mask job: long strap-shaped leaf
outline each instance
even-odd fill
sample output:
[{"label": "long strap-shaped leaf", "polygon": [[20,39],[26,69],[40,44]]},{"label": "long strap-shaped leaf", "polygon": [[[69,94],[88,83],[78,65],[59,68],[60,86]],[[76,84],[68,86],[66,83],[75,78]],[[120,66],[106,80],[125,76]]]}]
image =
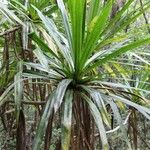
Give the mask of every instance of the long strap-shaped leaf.
[{"label": "long strap-shaped leaf", "polygon": [[107,142],[106,132],[102,119],[101,115],[98,109],[95,104],[91,101],[91,99],[84,94],[82,92],[82,95],[81,95],[83,98],[88,104],[93,117],[98,128],[100,135],[103,147],[104,150],[108,150],[109,149],[108,140]]},{"label": "long strap-shaped leaf", "polygon": [[[59,79],[64,77],[59,73],[60,72],[53,70],[55,69],[48,69],[48,70],[41,65],[42,64],[34,63],[25,63],[26,66],[31,67],[39,71],[41,71],[47,73],[48,73],[47,76],[49,79]],[[42,74],[45,75],[43,73],[37,72],[37,74]],[[32,72],[31,70],[30,72]]]},{"label": "long strap-shaped leaf", "polygon": [[72,115],[72,104],[73,96],[73,92],[72,90],[68,90],[66,93],[64,100],[63,110],[62,121],[62,132],[61,134],[62,136],[61,141],[62,139],[61,145],[62,143],[62,150],[69,150],[70,144],[71,129]]},{"label": "long strap-shaped leaf", "polygon": [[113,45],[115,46],[111,46],[111,48],[103,50],[101,50],[98,52],[97,52],[90,57],[85,64],[84,68],[85,67],[88,66],[88,65],[93,63],[93,62],[99,58],[103,57],[109,53],[111,53],[113,50],[121,48],[123,45],[123,44],[127,42],[127,40],[126,40],[122,42],[118,42],[120,43]]},{"label": "long strap-shaped leaf", "polygon": [[50,96],[46,104],[41,120],[38,126],[38,127],[35,138],[33,146],[33,150],[38,150],[40,149],[40,145],[41,145],[44,134],[48,123],[48,120],[54,109],[54,114],[57,111],[61,104],[63,100],[66,90],[68,86],[72,80],[68,79],[65,79],[63,80],[58,84],[57,88]]},{"label": "long strap-shaped leaf", "polygon": [[49,48],[48,45],[45,44],[41,39],[42,38],[40,38],[34,33],[30,33],[29,36],[34,42],[36,42],[41,49],[42,51],[52,53],[50,54],[58,59],[59,59],[59,58],[55,52],[54,54],[54,51]]},{"label": "long strap-shaped leaf", "polygon": [[150,3],[148,2],[143,6],[145,6],[142,11],[140,8],[136,9],[136,11],[134,10],[129,14],[125,16],[122,16],[125,11],[127,10],[134,0],[129,0],[125,6],[124,4],[124,6],[116,15],[105,29],[106,30],[102,33],[101,37],[103,35],[105,37],[102,42],[101,42],[97,45],[96,50],[99,50],[101,46],[105,43],[105,41],[111,37],[116,33],[120,31],[124,28],[129,25],[137,19],[142,13],[148,9],[149,9],[150,5]]},{"label": "long strap-shaped leaf", "polygon": [[107,111],[106,108],[104,101],[101,96],[99,92],[99,91],[96,90],[92,88],[85,86],[80,86],[89,93],[93,100],[96,104],[97,105],[100,112],[104,121],[109,128],[110,128],[110,119]]},{"label": "long strap-shaped leaf", "polygon": [[15,82],[16,82],[18,83],[16,84],[15,84],[14,88],[15,94],[14,92],[15,100],[16,114],[16,118],[17,124],[18,124],[20,112],[21,106],[21,102],[23,98],[23,82],[18,82],[17,81],[21,80],[22,78],[22,62],[19,62],[18,67],[18,71],[19,71],[15,76]]},{"label": "long strap-shaped leaf", "polygon": [[47,126],[50,115],[52,114],[55,101],[54,94],[55,96],[55,92],[53,92],[49,97],[45,107],[44,111],[42,115],[42,117],[38,126],[35,137],[32,150],[39,150],[40,148],[40,144],[41,146],[42,140],[46,129],[46,125]]},{"label": "long strap-shaped leaf", "polygon": [[150,8],[150,2],[147,3],[145,8],[142,9],[144,10],[139,9],[141,10],[137,11],[139,13],[134,13],[136,14],[132,16],[132,13],[130,18],[130,14],[126,17],[125,18],[121,18],[120,21],[120,22],[116,28],[112,28],[115,30],[111,32],[116,33],[120,31],[128,25],[129,25],[133,22],[141,15],[142,15],[142,13],[146,11],[146,10]]},{"label": "long strap-shaped leaf", "polygon": [[86,61],[93,51],[98,40],[100,35],[102,32],[108,20],[109,15],[112,7],[112,0],[109,1],[111,2],[107,2],[109,3],[104,7],[99,16],[95,16],[93,20],[91,22],[89,26],[88,34],[87,35],[84,45],[82,52],[82,54],[80,58],[81,65],[81,69],[83,67]]},{"label": "long strap-shaped leaf", "polygon": [[70,46],[70,49],[72,49],[72,36],[70,28],[69,21],[66,9],[65,10],[65,6],[63,0],[57,0],[57,3],[62,15],[63,19],[64,26],[67,36],[68,41]]},{"label": "long strap-shaped leaf", "polygon": [[63,100],[63,98],[65,94],[67,88],[70,83],[71,83],[72,79],[65,79],[61,81],[57,87],[56,94],[56,98],[55,96],[56,101],[54,107],[54,111],[56,112],[60,106]]},{"label": "long strap-shaped leaf", "polygon": [[58,31],[58,30],[54,22],[49,18],[43,15],[41,11],[40,11],[34,6],[32,6],[37,12],[39,16],[46,28],[49,33],[55,42],[58,47],[61,54],[62,54],[69,66],[69,68],[71,71],[74,70],[73,60],[72,59],[68,46],[68,42],[63,35],[59,32]]},{"label": "long strap-shaped leaf", "polygon": [[0,107],[6,102],[8,101],[8,97],[12,94],[13,94],[13,90],[12,90],[15,86],[17,84],[26,80],[31,79],[49,79],[46,77],[42,76],[35,74],[37,75],[34,74],[22,73],[22,77],[27,77],[23,79],[17,79],[17,81],[13,83],[5,90],[3,94],[1,94],[0,99]]},{"label": "long strap-shaped leaf", "polygon": [[13,20],[19,23],[20,25],[25,26],[25,24],[17,17],[13,11],[8,9],[7,6],[6,6],[2,3],[0,1],[0,10],[7,18],[7,15]]},{"label": "long strap-shaped leaf", "polygon": [[[122,8],[114,17],[115,18],[111,18],[113,19],[109,22],[108,26],[107,26],[102,34],[102,35],[107,34],[105,33],[109,30],[111,30],[115,27],[113,27],[115,24],[121,17],[128,9],[130,5],[131,5],[134,0],[129,0]],[[100,42],[99,46],[98,44],[96,49],[98,49],[101,44]]]},{"label": "long strap-shaped leaf", "polygon": [[109,103],[113,112],[114,117],[116,118],[119,125],[121,129],[122,133],[122,135],[128,146],[129,150],[133,150],[131,148],[131,146],[129,142],[128,136],[127,135],[127,131],[123,123],[121,116],[119,112],[119,110],[117,106],[113,101],[112,99],[110,102],[109,100]]},{"label": "long strap-shaped leaf", "polygon": [[113,97],[115,101],[116,99],[128,105],[133,107],[143,114],[146,118],[150,120],[150,108],[147,108],[135,103],[131,101],[126,99],[119,96],[114,95],[114,94],[109,93],[110,97],[112,98]]},{"label": "long strap-shaped leaf", "polygon": [[85,30],[85,23],[86,7],[86,0],[68,0],[68,4],[71,20],[72,33],[72,37],[73,43],[72,42],[74,58],[75,68],[76,74],[78,74],[79,64],[79,60],[81,52],[84,36]]},{"label": "long strap-shaped leaf", "polygon": [[92,69],[101,65],[114,58],[115,58],[120,55],[130,50],[137,48],[137,47],[145,45],[150,43],[150,38],[146,38],[148,39],[137,40],[139,41],[133,42],[127,45],[116,50],[102,58],[98,58],[100,59],[95,63],[94,63],[89,67],[88,65],[88,69],[87,67],[86,72],[91,70]]},{"label": "long strap-shaped leaf", "polygon": [[41,50],[40,48],[37,48],[33,51],[35,55],[43,67],[47,70],[49,70],[49,67],[48,60],[44,54]]},{"label": "long strap-shaped leaf", "polygon": [[89,4],[90,9],[89,7],[87,15],[88,21],[88,23],[92,21],[92,20],[95,16],[99,15],[99,13],[101,10],[102,6],[101,2],[103,1],[100,0],[91,0]]}]

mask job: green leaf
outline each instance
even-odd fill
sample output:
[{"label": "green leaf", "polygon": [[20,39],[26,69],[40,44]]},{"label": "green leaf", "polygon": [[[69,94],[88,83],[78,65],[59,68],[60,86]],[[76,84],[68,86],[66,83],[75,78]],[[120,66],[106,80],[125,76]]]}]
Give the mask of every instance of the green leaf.
[{"label": "green leaf", "polygon": [[[119,12],[118,11],[114,17],[113,19],[112,17],[112,21],[111,19],[108,25],[105,29],[103,33],[102,33],[105,37],[104,33],[105,35],[107,31],[112,30],[113,30],[114,27],[113,27],[117,22],[117,21],[121,20],[120,19],[123,15],[129,8],[130,5],[132,4],[134,0],[128,0],[127,2],[122,8]],[[100,45],[97,46],[97,50],[98,48],[101,44],[100,42]]]},{"label": "green leaf", "polygon": [[21,102],[23,98],[23,86],[22,82],[16,82],[20,80],[21,80],[21,72],[18,72],[15,76],[15,77],[14,81],[18,84],[15,84],[14,89],[15,90],[14,95],[15,102],[16,112],[16,121],[18,124],[19,118],[19,117],[21,106]]},{"label": "green leaf", "polygon": [[39,150],[41,149],[40,146],[42,142],[43,137],[47,126],[50,115],[53,113],[53,109],[55,101],[55,90],[53,93],[52,92],[48,98],[45,108],[43,113],[39,124],[37,129],[33,145],[32,150]]},{"label": "green leaf", "polygon": [[145,92],[148,94],[150,94],[150,91],[144,89],[128,86],[130,85],[126,85],[122,83],[117,83],[109,82],[105,82],[97,80],[90,82],[92,83],[99,84],[105,86],[103,87],[107,86],[108,87],[109,86],[113,88],[121,88],[125,90],[125,91],[130,90],[130,91],[135,90],[137,90]]},{"label": "green leaf", "polygon": [[133,107],[143,114],[149,121],[150,119],[150,108],[147,108],[133,102],[122,97],[109,93],[109,96],[113,97],[114,100],[118,100],[128,105]]},{"label": "green leaf", "polygon": [[102,5],[100,0],[91,0],[89,4],[89,7],[87,15],[88,14],[87,18],[88,16],[88,23],[92,21],[95,16],[99,15],[100,11],[101,11]]},{"label": "green leaf", "polygon": [[73,91],[71,90],[67,90],[66,94],[65,95],[63,107],[62,123],[62,131],[61,136],[62,134],[61,138],[62,150],[69,150],[70,146],[70,142],[71,130],[72,114],[72,105],[73,95]]},{"label": "green leaf", "polygon": [[83,95],[81,95],[84,100],[88,103],[90,110],[94,119],[99,131],[102,143],[103,148],[104,150],[108,150],[109,148],[108,140],[107,140],[105,128],[102,120],[101,115],[98,109],[94,103],[92,102],[90,98],[85,95],[86,94],[80,93]]},{"label": "green leaf", "polygon": [[91,22],[89,26],[89,28],[86,39],[85,40],[84,46],[83,48],[81,58],[80,56],[81,70],[84,66],[84,65],[88,58],[91,54],[93,51],[95,47],[95,45],[98,41],[100,35],[104,29],[104,28],[107,23],[110,13],[112,6],[112,0],[110,0],[110,3],[109,1],[105,7],[104,7],[99,16],[95,16],[93,20]]},{"label": "green leaf", "polygon": [[115,46],[111,46],[110,48],[103,50],[99,50],[99,52],[97,52],[90,57],[85,64],[85,66],[83,67],[85,67],[93,63],[95,63],[93,62],[102,57],[103,57],[108,54],[112,52],[113,50],[121,48],[123,45],[124,44],[128,41],[126,40],[123,41],[115,44]]},{"label": "green leaf", "polygon": [[72,81],[72,79],[64,79],[58,84],[56,92],[56,96],[55,99],[56,99],[54,107],[54,111],[56,112],[60,106],[63,100],[63,98],[68,87],[68,86]]},{"label": "green leaf", "polygon": [[68,0],[68,7],[70,14],[71,19],[72,35],[72,43],[74,59],[75,68],[76,76],[75,74],[76,78],[78,75],[80,62],[79,61],[81,53],[84,36],[85,28],[85,24],[86,8],[86,1],[84,0]]},{"label": "green leaf", "polygon": [[42,51],[51,53],[52,55],[53,56],[54,56],[59,59],[56,53],[53,53],[55,52],[51,50],[41,39],[42,38],[40,38],[33,32],[34,33],[30,33],[29,36],[33,41],[37,43],[37,44],[40,48]]},{"label": "green leaf", "polygon": [[66,9],[65,10],[65,6],[63,0],[57,0],[57,3],[62,15],[64,26],[66,32],[67,38],[68,41],[70,46],[70,51],[72,48],[72,34],[71,33],[69,21]]},{"label": "green leaf", "polygon": [[10,18],[18,23],[23,26],[25,26],[25,25],[20,19],[19,17],[18,19],[18,17],[13,11],[9,9],[4,5],[1,3],[0,6],[0,12],[1,10],[3,14],[3,11],[5,16],[9,16]]},{"label": "green leaf", "polygon": [[62,78],[63,77],[59,72],[54,70],[55,69],[48,69],[41,65],[42,64],[36,63],[23,63],[27,66],[33,68],[39,71],[41,71],[47,73],[48,73],[47,76],[48,78],[49,76],[49,80],[51,77],[53,79]]},{"label": "green leaf", "polygon": [[48,60],[41,50],[38,48],[37,48],[33,51],[36,57],[37,57],[41,64],[45,69],[49,70],[49,67]]},{"label": "green leaf", "polygon": [[118,123],[120,127],[122,132],[122,136],[126,142],[128,146],[129,149],[132,150],[131,146],[129,142],[128,136],[127,135],[127,131],[123,123],[121,116],[119,112],[119,110],[117,106],[113,101],[114,100],[111,100],[107,103],[109,103],[113,112],[114,119],[115,118],[116,118]]},{"label": "green leaf", "polygon": [[125,17],[122,17],[118,22],[117,26],[114,28],[113,29],[111,32],[112,32],[110,35],[113,33],[116,33],[123,29],[127,26],[129,25],[134,21],[148,9],[150,8],[150,3],[148,2],[143,6],[145,6],[141,11],[141,8],[137,9],[137,10],[132,12]]},{"label": "green leaf", "polygon": [[22,75],[23,67],[22,69],[23,65],[21,60],[18,64],[18,72],[15,76],[14,78],[14,82],[16,82],[15,86],[14,87],[14,98],[15,102],[16,116],[16,120],[17,124],[18,124],[20,112],[21,106],[21,102],[23,99],[23,82],[17,82],[21,80],[22,80]]},{"label": "green leaf", "polygon": [[108,54],[105,56],[101,58],[100,58],[94,63],[89,67],[88,67],[86,71],[89,71],[94,68],[104,64],[105,63],[109,61],[114,58],[115,58],[128,51],[136,48],[150,43],[150,38],[146,38],[148,39],[137,40],[139,41],[133,42],[127,45],[116,50],[112,51],[112,53]]},{"label": "green leaf", "polygon": [[35,138],[33,146],[33,150],[38,150],[40,149],[40,145],[41,145],[44,134],[48,123],[48,120],[53,111],[54,111],[54,115],[55,114],[57,110],[58,110],[61,105],[62,102],[68,86],[72,80],[68,79],[65,79],[61,81],[58,85],[56,90],[51,94],[50,95],[46,104],[41,120],[38,126],[38,127]]},{"label": "green leaf", "polygon": [[96,90],[92,88],[90,88],[86,86],[80,86],[89,93],[93,100],[96,104],[98,106],[98,110],[99,110],[106,125],[110,128],[111,128],[110,125],[111,121],[110,120],[109,115],[106,108],[104,101],[99,92],[99,91]]},{"label": "green leaf", "polygon": [[58,30],[54,22],[49,18],[43,15],[41,11],[40,11],[34,6],[32,6],[37,12],[42,21],[46,28],[49,33],[55,42],[58,47],[61,54],[62,54],[63,58],[65,58],[66,62],[69,66],[69,68],[70,70],[68,71],[73,71],[74,69],[74,64],[69,50],[68,43],[68,42],[64,36],[59,32],[58,31]]}]

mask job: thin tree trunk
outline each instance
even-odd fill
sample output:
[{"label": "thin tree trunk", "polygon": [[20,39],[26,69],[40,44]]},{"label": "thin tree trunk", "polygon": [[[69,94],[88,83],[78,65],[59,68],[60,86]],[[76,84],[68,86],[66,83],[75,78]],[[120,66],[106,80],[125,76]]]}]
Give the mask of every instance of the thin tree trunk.
[{"label": "thin tree trunk", "polygon": [[24,114],[22,110],[20,110],[20,113],[19,120],[17,128],[17,132],[16,137],[17,135],[16,139],[17,143],[16,146],[16,150],[26,150],[26,134],[25,123],[25,119]]},{"label": "thin tree trunk", "polygon": [[[143,11],[143,15],[145,22],[147,26],[148,33],[150,34],[150,28],[147,16],[146,15],[145,11]],[[142,0],[140,0],[140,4],[143,10],[143,4]]]},{"label": "thin tree trunk", "polygon": [[52,114],[49,119],[48,125],[46,130],[45,137],[45,143],[44,150],[49,150],[50,144],[51,142],[52,130],[53,116],[55,115]]}]

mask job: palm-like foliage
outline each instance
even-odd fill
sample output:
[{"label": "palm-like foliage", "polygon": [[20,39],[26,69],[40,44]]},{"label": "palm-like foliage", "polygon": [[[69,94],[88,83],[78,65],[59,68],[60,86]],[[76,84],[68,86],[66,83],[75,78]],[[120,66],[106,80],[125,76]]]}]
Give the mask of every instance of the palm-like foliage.
[{"label": "palm-like foliage", "polygon": [[[83,0],[69,0],[65,3],[61,0],[57,0],[58,11],[56,8],[55,10],[57,15],[61,15],[61,24],[63,25],[63,29],[59,27],[59,23],[50,17],[43,14],[46,13],[39,10],[43,5],[40,7],[33,2],[29,9],[34,12],[28,19],[33,23],[36,28],[36,32],[29,35],[36,45],[36,49],[33,51],[36,57],[36,63],[30,62],[24,62],[23,65],[27,67],[24,72],[21,68],[20,71],[16,76],[15,89],[15,97],[17,116],[17,120],[19,117],[21,102],[22,86],[18,80],[22,80],[22,78],[39,78],[48,80],[53,83],[53,91],[48,95],[48,99],[43,112],[36,134],[33,146],[34,150],[40,149],[40,146],[50,117],[55,114],[58,110],[61,110],[61,145],[62,149],[66,150],[73,146],[77,149],[81,149],[86,147],[89,149],[93,149],[92,140],[95,136],[95,130],[100,132],[99,133],[103,149],[109,149],[109,145],[107,139],[106,134],[112,131],[106,131],[106,129],[111,130],[111,117],[108,111],[112,111],[113,115],[121,129],[129,148],[131,148],[127,137],[126,128],[123,123],[119,110],[120,102],[125,104],[126,109],[133,107],[150,120],[150,109],[137,102],[132,99],[144,99],[144,105],[148,103],[141,93],[135,92],[133,86],[132,89],[126,81],[126,85],[109,82],[104,78],[103,74],[99,71],[103,66],[109,73],[110,69],[106,63],[115,58],[128,51],[150,43],[150,38],[142,39],[134,41],[131,39],[116,39],[120,41],[115,43],[115,39],[119,32],[136,19],[144,11],[150,7],[150,3],[149,2],[145,4],[142,10],[139,8],[135,11],[128,12],[126,16],[126,12],[134,0],[129,0],[113,18],[110,18],[112,7],[114,1],[110,0],[104,4],[98,0],[93,0],[89,1]],[[6,101],[5,97],[8,92],[6,91],[0,98],[1,105]],[[118,65],[117,69],[122,72],[121,76],[126,80],[123,69]],[[97,129],[93,126],[94,122],[96,123]],[[16,21],[21,24],[19,17]],[[21,2],[16,4],[22,6]],[[37,31],[40,31],[40,36]],[[45,43],[46,40],[48,44]]]}]

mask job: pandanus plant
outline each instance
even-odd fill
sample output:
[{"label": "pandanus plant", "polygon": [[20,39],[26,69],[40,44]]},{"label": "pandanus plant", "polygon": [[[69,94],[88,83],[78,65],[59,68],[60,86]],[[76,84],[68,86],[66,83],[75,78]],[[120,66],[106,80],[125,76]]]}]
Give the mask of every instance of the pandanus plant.
[{"label": "pandanus plant", "polygon": [[[62,17],[62,21],[64,32],[60,31],[59,27],[55,24],[53,20],[42,14],[37,8],[33,6],[42,21],[43,26],[51,38],[56,47],[56,52],[53,48],[49,49],[45,43],[34,33],[30,34],[31,39],[38,45],[38,48],[34,51],[39,61],[39,64],[27,63],[25,64],[47,74],[47,77],[57,85],[52,93],[50,93],[48,100],[36,133],[33,149],[38,149],[48,123],[48,118],[56,113],[60,108],[62,117],[61,122],[61,145],[62,149],[69,149],[70,146],[79,149],[85,148],[93,149],[92,140],[95,134],[93,123],[94,121],[100,136],[103,148],[104,149],[109,149],[109,146],[106,135],[106,125],[108,130],[110,127],[111,118],[108,113],[106,106],[109,106],[121,129],[127,142],[129,148],[131,148],[127,139],[126,129],[123,124],[116,101],[120,101],[124,103],[128,106],[132,106],[139,111],[149,119],[150,110],[149,109],[131,101],[124,96],[125,92],[122,91],[104,82],[101,78],[102,76],[98,70],[107,62],[116,57],[128,51],[148,43],[150,42],[150,38],[135,41],[129,40],[115,44],[114,46],[110,46],[111,40],[117,33],[119,31],[125,27],[141,14],[141,10],[134,13],[132,11],[130,15],[125,15],[126,11],[133,1],[129,0],[119,12],[115,16],[113,19],[110,18],[113,2],[112,0],[106,2],[104,6],[102,4],[100,0],[93,0],[89,2],[85,0],[67,0],[66,6],[62,0],[58,0],[57,3]],[[148,2],[143,9],[146,10],[150,5]],[[46,55],[47,51],[52,54]]]},{"label": "pandanus plant", "polygon": [[[138,17],[147,9],[150,7],[150,3],[148,2],[144,5],[142,10],[138,7],[136,11],[129,10],[128,15],[126,12],[134,0],[128,0],[124,6],[119,10],[113,18],[110,17],[114,0],[109,0],[104,3],[100,0],[69,0],[64,3],[63,0],[57,0],[58,11],[56,15],[61,15],[61,25],[51,18],[45,15],[33,5],[32,6],[38,15],[41,21],[36,22],[36,26],[40,32],[40,35],[36,32],[31,33],[29,36],[33,41],[36,47],[37,48],[33,51],[36,57],[36,63],[30,62],[26,62],[22,63],[26,66],[25,72],[19,73],[16,79],[23,77],[30,78],[31,76],[48,80],[53,84],[53,91],[48,96],[42,116],[37,129],[33,145],[33,150],[39,150],[42,142],[48,123],[50,117],[55,115],[58,110],[61,112],[61,147],[63,150],[74,149],[94,149],[94,140],[97,132],[98,132],[101,140],[102,149],[109,149],[109,146],[106,134],[114,130],[111,127],[112,117],[109,112],[111,111],[114,118],[122,131],[124,139],[127,143],[129,149],[131,149],[130,143],[129,143],[125,126],[119,111],[119,103],[124,103],[127,111],[130,106],[134,108],[143,114],[146,118],[150,119],[150,109],[135,102],[130,100],[130,96],[125,95],[133,95],[130,91],[130,86],[125,86],[120,83],[109,82],[99,70],[104,67],[106,63],[128,51],[150,43],[150,38],[142,39],[134,41],[131,39],[117,39],[119,36],[118,32],[123,30],[128,25],[134,21]],[[17,108],[20,109],[20,103],[17,103]],[[144,104],[148,103],[144,97]],[[138,95],[134,94],[135,97],[140,98]],[[3,94],[2,97],[6,97]]]}]

